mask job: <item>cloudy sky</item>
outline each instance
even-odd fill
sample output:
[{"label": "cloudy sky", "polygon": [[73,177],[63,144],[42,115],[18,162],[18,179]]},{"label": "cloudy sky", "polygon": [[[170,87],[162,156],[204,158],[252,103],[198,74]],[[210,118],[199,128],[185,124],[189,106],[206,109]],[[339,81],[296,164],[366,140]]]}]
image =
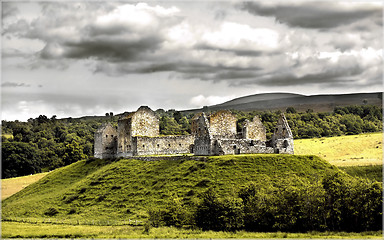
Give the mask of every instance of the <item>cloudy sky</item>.
[{"label": "cloudy sky", "polygon": [[288,92],[306,94],[369,92],[383,91],[383,1],[356,2],[352,1],[252,1],[248,2],[232,1],[208,1],[84,2],[13,2],[2,1],[2,11],[1,120],[26,120],[43,114],[60,118],[70,116],[103,115],[107,112],[118,113],[135,110],[141,105],[147,105],[154,109],[189,109],[223,102],[233,98],[251,94],[271,92]]}]

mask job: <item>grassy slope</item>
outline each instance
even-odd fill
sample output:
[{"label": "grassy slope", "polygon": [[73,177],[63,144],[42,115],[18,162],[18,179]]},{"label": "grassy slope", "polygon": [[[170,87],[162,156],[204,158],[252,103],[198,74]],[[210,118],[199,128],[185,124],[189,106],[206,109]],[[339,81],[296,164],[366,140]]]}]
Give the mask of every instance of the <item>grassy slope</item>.
[{"label": "grassy slope", "polygon": [[383,150],[382,146],[383,138],[383,133],[375,133],[371,134],[366,134],[345,136],[325,138],[304,139],[294,140],[296,154],[311,154],[319,156],[330,162],[332,164],[338,166],[352,166],[375,165],[381,165],[383,160]]},{"label": "grassy slope", "polygon": [[340,167],[340,169],[344,171],[350,175],[356,177],[368,178],[374,181],[383,182],[383,165],[372,165],[370,166],[354,166]]},{"label": "grassy slope", "polygon": [[261,181],[267,184],[273,184],[280,185],[288,183],[293,183],[299,185],[304,182],[312,182],[318,180],[327,172],[339,171],[334,166],[314,156],[270,155],[240,155],[234,156],[229,155],[217,157],[209,157],[207,161],[183,160],[174,161],[170,160],[152,161],[129,160],[125,159],[114,162],[109,162],[104,160],[82,161],[60,169],[55,170],[42,179],[3,201],[2,210],[3,218],[17,217],[32,218],[49,218],[43,214],[50,208],[56,208],[59,212],[53,219],[102,220],[108,220],[145,219],[147,209],[164,206],[165,202],[172,196],[178,196],[190,202],[195,201],[197,195],[211,187],[215,189],[222,195],[236,193],[240,187],[246,185],[251,181]]},{"label": "grassy slope", "polygon": [[2,200],[18,192],[27,186],[39,180],[46,175],[47,175],[47,171],[46,173],[42,173],[26,176],[19,177],[6,179],[2,179],[1,182],[1,200]]}]

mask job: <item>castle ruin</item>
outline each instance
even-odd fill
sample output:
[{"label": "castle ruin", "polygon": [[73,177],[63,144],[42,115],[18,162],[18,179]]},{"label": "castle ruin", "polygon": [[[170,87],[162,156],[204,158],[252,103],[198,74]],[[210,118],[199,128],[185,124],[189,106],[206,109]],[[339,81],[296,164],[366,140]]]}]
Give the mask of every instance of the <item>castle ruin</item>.
[{"label": "castle ruin", "polygon": [[246,120],[240,133],[237,132],[237,121],[235,116],[228,110],[223,110],[212,114],[208,116],[204,113],[199,113],[194,116],[191,123],[191,135],[171,136],[160,136],[159,131],[159,120],[155,113],[149,107],[143,106],[136,111],[119,119],[117,129],[109,123],[104,124],[95,132],[95,140],[94,157],[99,158],[126,157],[148,155],[160,155],[193,153],[195,155],[218,155],[252,153],[279,153],[294,154],[293,141],[293,137],[289,125],[283,113],[278,121],[271,140],[267,141],[265,127],[256,115],[252,121]]}]

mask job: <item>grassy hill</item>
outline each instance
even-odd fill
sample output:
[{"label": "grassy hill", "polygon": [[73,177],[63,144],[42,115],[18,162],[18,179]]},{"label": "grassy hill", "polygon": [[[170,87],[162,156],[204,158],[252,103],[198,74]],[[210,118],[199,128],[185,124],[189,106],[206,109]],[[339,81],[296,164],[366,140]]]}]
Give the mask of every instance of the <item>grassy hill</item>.
[{"label": "grassy hill", "polygon": [[171,197],[179,197],[190,203],[196,202],[199,195],[210,187],[223,196],[237,193],[239,189],[252,181],[279,186],[290,184],[299,185],[319,181],[325,174],[339,170],[325,161],[315,156],[281,155],[226,155],[228,156],[208,157],[203,161],[189,160],[172,160],[169,156],[157,161],[148,161],[124,159],[114,161],[94,159],[79,162],[53,171],[40,180],[3,201],[2,206],[2,219],[21,217],[30,221],[36,219],[47,218],[59,220],[98,221],[124,221],[130,219],[142,220],[147,218],[147,210],[164,206]]},{"label": "grassy hill", "polygon": [[[306,111],[308,109],[312,109],[316,112],[331,112],[335,107],[339,107],[353,105],[362,105],[366,104],[378,106],[382,107],[382,93],[377,92],[375,93],[366,93],[344,94],[313,95],[308,96],[288,93],[276,93],[258,94],[240,97],[218,105],[207,106],[206,111],[215,111],[225,109],[233,109],[243,111],[251,111],[256,110],[260,111],[269,110],[280,110],[284,111],[288,107],[294,107],[297,111],[302,112]],[[182,111],[185,112],[198,112],[202,109],[193,109]]]}]

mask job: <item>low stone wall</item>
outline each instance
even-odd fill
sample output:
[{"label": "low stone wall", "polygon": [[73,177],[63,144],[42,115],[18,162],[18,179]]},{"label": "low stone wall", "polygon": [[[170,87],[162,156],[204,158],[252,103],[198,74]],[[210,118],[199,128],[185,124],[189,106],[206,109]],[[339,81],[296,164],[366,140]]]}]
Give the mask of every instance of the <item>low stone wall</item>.
[{"label": "low stone wall", "polygon": [[235,154],[241,154],[262,153],[274,153],[274,148],[265,146],[265,142],[246,139],[220,139],[222,140],[217,140],[217,147],[216,154],[220,155]]},{"label": "low stone wall", "polygon": [[129,157],[129,159],[134,159],[146,161],[150,161],[169,160],[175,160],[173,161],[182,160],[189,160],[202,161],[206,161],[207,159],[207,157],[195,156],[132,156],[134,157]]},{"label": "low stone wall", "polygon": [[194,137],[191,135],[186,135],[182,136],[168,136],[150,137],[138,136],[134,137],[135,145],[137,146],[134,155],[140,156],[141,155],[158,155],[177,154],[181,154],[192,153],[193,146],[194,142]]}]

